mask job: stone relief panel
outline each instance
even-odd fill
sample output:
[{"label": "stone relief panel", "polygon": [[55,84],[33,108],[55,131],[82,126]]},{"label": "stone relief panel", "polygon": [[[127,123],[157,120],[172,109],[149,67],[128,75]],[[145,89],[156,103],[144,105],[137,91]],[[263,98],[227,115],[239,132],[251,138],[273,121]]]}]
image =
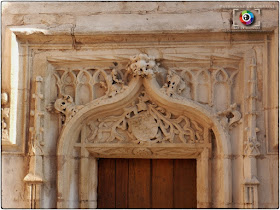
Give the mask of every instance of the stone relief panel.
[{"label": "stone relief panel", "polygon": [[163,108],[155,104],[143,90],[137,100],[133,102],[130,106],[124,108],[122,114],[118,116],[111,116],[103,118],[98,118],[88,123],[88,130],[87,141],[90,143],[133,143],[138,144],[171,143],[203,143],[207,129],[197,122],[185,116],[175,115]]}]

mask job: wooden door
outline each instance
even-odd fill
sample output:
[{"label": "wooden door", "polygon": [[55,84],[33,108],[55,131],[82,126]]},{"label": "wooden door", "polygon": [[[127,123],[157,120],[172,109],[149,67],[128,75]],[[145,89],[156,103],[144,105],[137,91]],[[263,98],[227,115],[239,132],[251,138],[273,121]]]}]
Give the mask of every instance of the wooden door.
[{"label": "wooden door", "polygon": [[192,159],[177,159],[179,160],[163,159],[99,159],[98,166],[98,208],[196,208],[197,204],[196,193],[196,160]]}]

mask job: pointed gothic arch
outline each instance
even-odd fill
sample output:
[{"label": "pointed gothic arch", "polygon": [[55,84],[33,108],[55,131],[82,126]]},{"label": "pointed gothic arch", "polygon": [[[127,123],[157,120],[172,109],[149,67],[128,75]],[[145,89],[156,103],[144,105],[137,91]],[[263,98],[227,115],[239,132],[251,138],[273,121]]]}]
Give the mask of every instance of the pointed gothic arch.
[{"label": "pointed gothic arch", "polygon": [[[98,154],[92,150],[95,146],[86,145],[83,141],[86,137],[86,123],[96,116],[105,113],[109,116],[119,110],[126,107],[138,97],[140,91],[145,91],[148,95],[150,100],[158,106],[197,121],[208,129],[212,129],[215,134],[218,154],[220,156],[219,163],[220,170],[216,172],[223,181],[218,193],[223,202],[223,207],[230,207],[232,197],[231,148],[228,134],[226,130],[221,124],[215,113],[207,106],[191,100],[180,97],[177,92],[180,87],[180,80],[175,72],[169,72],[167,79],[167,83],[161,88],[156,79],[155,72],[157,72],[156,67],[150,69],[147,64],[146,69],[133,65],[137,59],[133,58],[129,70],[134,76],[127,86],[123,90],[112,96],[99,98],[82,107],[74,106],[70,101],[71,113],[63,112],[66,116],[66,122],[59,138],[58,142],[57,159],[58,168],[57,189],[58,196],[57,205],[58,208],[67,208],[72,207],[71,202],[73,198],[73,189],[78,191],[79,196],[75,198],[79,203],[79,207],[84,208],[92,208],[97,207],[96,199],[97,177],[97,163],[95,158],[102,157],[106,154],[106,157],[128,157],[126,154],[128,150],[122,148],[131,148],[131,152],[130,156],[139,157],[155,158],[159,157],[163,158],[193,158],[197,159],[197,195],[198,207],[203,208],[211,207],[211,143],[205,140],[206,143],[200,145],[194,143],[193,145],[187,144],[179,147],[174,144],[160,146],[156,145],[140,145],[134,146],[122,144],[111,145],[107,144],[102,144]],[[74,169],[73,160],[73,152],[75,145],[80,145],[79,162],[79,172],[77,176],[79,180],[77,185],[78,189],[70,187],[73,179],[69,176]],[[162,153],[153,151],[159,148],[164,148]],[[90,164],[94,170],[89,172]],[[111,153],[107,151],[119,151]],[[77,139],[82,141],[77,143]]]}]

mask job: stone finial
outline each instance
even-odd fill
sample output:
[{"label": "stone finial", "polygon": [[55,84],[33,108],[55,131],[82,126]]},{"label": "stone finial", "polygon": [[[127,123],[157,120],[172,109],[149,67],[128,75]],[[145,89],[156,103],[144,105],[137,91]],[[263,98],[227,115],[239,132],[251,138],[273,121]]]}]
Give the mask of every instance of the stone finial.
[{"label": "stone finial", "polygon": [[128,70],[131,71],[134,76],[138,75],[144,77],[149,75],[153,75],[153,74],[158,72],[158,68],[159,64],[157,62],[156,64],[155,58],[146,54],[140,54],[130,58],[130,62],[131,61],[128,67]]}]

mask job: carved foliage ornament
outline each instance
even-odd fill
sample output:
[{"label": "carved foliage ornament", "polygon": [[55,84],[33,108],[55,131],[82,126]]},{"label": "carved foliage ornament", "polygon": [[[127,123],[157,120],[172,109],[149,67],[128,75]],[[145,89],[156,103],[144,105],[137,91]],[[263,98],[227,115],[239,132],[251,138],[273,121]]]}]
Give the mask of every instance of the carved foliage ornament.
[{"label": "carved foliage ornament", "polygon": [[204,128],[199,123],[184,116],[176,116],[163,108],[158,106],[151,101],[145,92],[141,92],[139,97],[137,103],[133,102],[132,105],[123,109],[123,113],[119,116],[110,116],[103,119],[99,118],[93,121],[88,124],[89,129],[89,133],[87,137],[87,141],[93,143],[105,143],[112,142],[110,143],[126,142],[130,141],[137,144],[144,143],[202,143],[203,141]]},{"label": "carved foliage ornament", "polygon": [[241,114],[237,109],[237,105],[238,104],[234,103],[227,109],[223,111],[218,112],[217,115],[220,118],[222,126],[226,129],[230,129],[237,125],[237,124],[241,122]]},{"label": "carved foliage ornament", "polygon": [[138,75],[143,77],[147,76],[152,75],[159,72],[158,68],[159,64],[160,63],[156,63],[155,58],[151,56],[149,56],[145,54],[140,54],[130,58],[130,62],[127,70],[133,74],[134,76]]},{"label": "carved foliage ornament", "polygon": [[162,93],[163,92],[170,97],[178,97],[186,87],[186,84],[180,76],[173,71],[169,70],[168,71],[167,78],[167,82],[165,83],[161,89]]},{"label": "carved foliage ornament", "polygon": [[1,96],[1,103],[2,107],[1,110],[2,114],[1,119],[2,135],[2,140],[7,141],[9,140],[9,122],[10,108],[6,107],[8,106],[8,94],[6,93],[2,93]]},{"label": "carved foliage ornament", "polygon": [[67,122],[75,115],[77,111],[83,107],[82,105],[78,106],[73,102],[73,98],[72,97],[68,95],[65,95],[61,98],[57,99],[55,103],[54,104],[54,108],[59,112],[62,114],[62,124],[66,123]]}]

